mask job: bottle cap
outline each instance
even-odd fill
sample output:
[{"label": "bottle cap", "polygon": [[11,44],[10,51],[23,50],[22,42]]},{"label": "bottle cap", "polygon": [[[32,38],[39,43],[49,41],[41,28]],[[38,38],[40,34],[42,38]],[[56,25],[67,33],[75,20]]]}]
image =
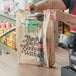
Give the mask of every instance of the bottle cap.
[{"label": "bottle cap", "polygon": [[34,8],[31,8],[31,11],[34,11]]}]

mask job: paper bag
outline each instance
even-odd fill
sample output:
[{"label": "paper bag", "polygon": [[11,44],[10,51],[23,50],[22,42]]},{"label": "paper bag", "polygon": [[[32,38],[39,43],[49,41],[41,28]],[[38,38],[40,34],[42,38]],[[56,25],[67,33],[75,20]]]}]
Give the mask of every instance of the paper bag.
[{"label": "paper bag", "polygon": [[50,10],[46,10],[48,11],[44,13],[44,19],[43,23],[39,22],[38,23],[37,30],[35,30],[35,32],[28,33],[25,31],[25,27],[26,26],[22,25],[22,20],[23,20],[28,16],[24,13],[26,12],[19,11],[17,12],[16,17],[16,40],[17,48],[18,62],[21,64],[29,64],[38,65],[46,67],[50,67],[54,65],[55,61],[55,52],[54,37],[54,29],[53,25],[54,27],[53,21],[50,20]]}]

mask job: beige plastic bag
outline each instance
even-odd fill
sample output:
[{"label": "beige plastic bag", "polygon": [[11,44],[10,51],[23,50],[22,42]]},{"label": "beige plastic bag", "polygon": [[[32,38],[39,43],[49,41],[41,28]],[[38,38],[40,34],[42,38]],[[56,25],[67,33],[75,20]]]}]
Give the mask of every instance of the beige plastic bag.
[{"label": "beige plastic bag", "polygon": [[[54,38],[54,33],[53,20],[51,23],[50,18],[50,12],[48,9],[47,12],[43,13],[46,15],[44,15],[44,19],[43,24],[39,22],[38,29],[38,31],[31,33],[30,34],[25,32],[25,26],[22,25],[22,20],[26,19],[24,18],[28,16],[25,15],[25,12],[19,11],[17,12],[16,21],[16,27],[17,25],[16,30],[16,35],[17,47],[18,61],[20,64],[33,64],[42,66],[47,67],[48,67],[52,66],[55,62],[55,53]],[[37,42],[37,38],[42,39],[41,42],[42,40],[42,45],[39,45]],[[43,48],[41,52],[40,53],[39,48]],[[42,28],[39,27],[42,26]],[[52,31],[51,29],[52,27]]]}]

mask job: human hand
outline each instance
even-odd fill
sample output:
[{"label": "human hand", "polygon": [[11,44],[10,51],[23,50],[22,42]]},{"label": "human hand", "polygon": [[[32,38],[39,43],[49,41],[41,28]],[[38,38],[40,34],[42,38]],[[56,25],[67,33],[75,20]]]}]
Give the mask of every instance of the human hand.
[{"label": "human hand", "polygon": [[50,14],[51,12],[50,17],[50,18],[55,21],[61,21],[61,19],[63,15],[63,13],[59,10],[54,10],[56,9],[52,10],[54,9],[50,10]]},{"label": "human hand", "polygon": [[37,12],[37,7],[33,4],[30,3],[26,5],[25,11],[30,11],[28,12],[33,13]]}]

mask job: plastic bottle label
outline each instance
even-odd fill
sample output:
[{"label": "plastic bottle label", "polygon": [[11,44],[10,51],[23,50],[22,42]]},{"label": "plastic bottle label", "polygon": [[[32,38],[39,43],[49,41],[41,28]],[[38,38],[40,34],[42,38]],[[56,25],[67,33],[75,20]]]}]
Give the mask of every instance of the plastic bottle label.
[{"label": "plastic bottle label", "polygon": [[25,28],[25,32],[29,31],[28,32],[28,33],[32,32],[36,32],[37,30],[36,29],[38,28],[38,24],[37,20],[31,20],[33,19],[29,20],[26,20],[25,24],[24,22]]}]

